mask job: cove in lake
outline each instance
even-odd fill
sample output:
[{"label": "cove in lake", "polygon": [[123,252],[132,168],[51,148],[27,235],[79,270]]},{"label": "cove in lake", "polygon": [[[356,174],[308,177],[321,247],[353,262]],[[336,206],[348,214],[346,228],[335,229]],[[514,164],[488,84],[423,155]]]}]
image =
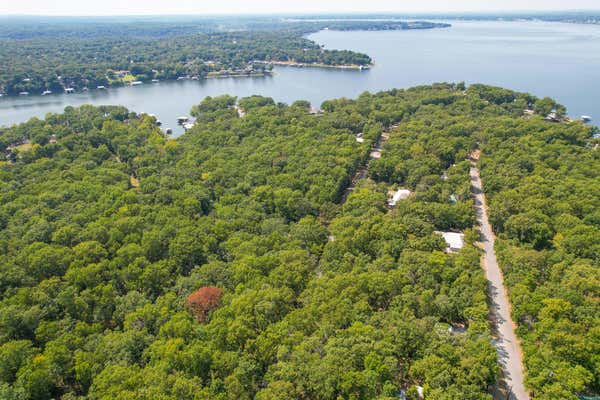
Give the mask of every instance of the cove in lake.
[{"label": "cove in lake", "polygon": [[230,94],[242,97],[257,94],[273,97],[277,101],[289,103],[299,99],[309,100],[313,105],[319,105],[323,100],[340,97],[354,97],[365,91],[376,91],[442,82],[485,83],[531,93],[539,97],[549,96],[568,106],[570,116],[590,115],[597,122],[600,118],[600,26],[541,22],[500,22],[482,21],[468,22],[450,21],[453,27],[444,29],[369,32],[363,31],[322,31],[309,37],[331,49],[349,49],[366,53],[374,59],[376,67],[365,71],[309,68],[277,67],[275,76],[170,82],[72,94],[0,98],[0,126],[27,121],[32,116],[43,117],[47,112],[60,113],[67,105],[96,104],[123,105],[133,111],[154,114],[162,121],[164,128],[171,128],[180,133],[175,121],[178,116],[188,114],[191,106],[198,103],[206,96]]}]

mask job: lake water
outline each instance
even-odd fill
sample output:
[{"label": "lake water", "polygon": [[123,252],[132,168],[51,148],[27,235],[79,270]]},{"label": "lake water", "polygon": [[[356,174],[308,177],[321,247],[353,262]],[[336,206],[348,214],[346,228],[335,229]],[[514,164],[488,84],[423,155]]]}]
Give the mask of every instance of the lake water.
[{"label": "lake water", "polygon": [[370,32],[359,31],[347,32],[325,31],[313,34],[309,37],[331,49],[350,49],[367,53],[374,59],[376,66],[367,71],[277,67],[275,76],[171,82],[73,94],[0,98],[0,125],[8,125],[28,120],[32,116],[42,117],[49,112],[61,112],[66,105],[95,104],[114,104],[123,105],[134,111],[156,114],[163,123],[163,127],[177,129],[175,121],[178,116],[188,114],[191,107],[209,95],[230,94],[241,96],[260,94],[288,103],[298,99],[307,99],[317,106],[325,99],[341,97],[354,97],[364,91],[376,91],[394,88],[402,88],[442,81],[492,84],[516,90],[530,92],[539,97],[550,96],[567,106],[571,116],[590,115],[598,122],[600,115],[600,26],[537,22],[465,22],[449,21],[454,26],[446,29]]}]

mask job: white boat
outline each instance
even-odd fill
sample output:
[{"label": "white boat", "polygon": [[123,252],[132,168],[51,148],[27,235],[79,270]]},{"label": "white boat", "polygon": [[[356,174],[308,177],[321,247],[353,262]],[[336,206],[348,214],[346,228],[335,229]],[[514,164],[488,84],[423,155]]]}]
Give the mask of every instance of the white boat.
[{"label": "white boat", "polygon": [[161,82],[157,79],[152,79],[151,83],[152,82],[153,83],[157,83]]},{"label": "white boat", "polygon": [[19,95],[21,96],[25,96],[29,95],[29,92],[23,91],[24,92],[20,92]]},{"label": "white boat", "polygon": [[130,86],[138,86],[143,84],[143,82],[139,81],[134,81],[130,83]]},{"label": "white boat", "polygon": [[66,88],[64,89],[65,93],[69,94],[70,93],[74,93],[75,91],[75,89],[73,88]]},{"label": "white boat", "polygon": [[103,90],[107,88],[106,87],[101,85],[102,86],[97,86],[98,91],[99,90]]},{"label": "white boat", "polygon": [[48,90],[44,91],[42,94],[43,96],[46,95],[52,94],[52,91]]}]

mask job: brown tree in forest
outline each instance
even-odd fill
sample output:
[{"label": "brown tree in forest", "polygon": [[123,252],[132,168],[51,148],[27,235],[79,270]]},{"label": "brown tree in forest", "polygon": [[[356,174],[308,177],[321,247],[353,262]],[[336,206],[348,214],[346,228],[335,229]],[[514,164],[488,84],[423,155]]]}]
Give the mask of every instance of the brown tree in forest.
[{"label": "brown tree in forest", "polygon": [[217,287],[207,286],[209,287],[203,287],[189,295],[186,301],[187,306],[195,317],[201,322],[206,322],[206,320],[210,311],[216,308],[220,305],[220,301],[223,295],[223,291]]}]

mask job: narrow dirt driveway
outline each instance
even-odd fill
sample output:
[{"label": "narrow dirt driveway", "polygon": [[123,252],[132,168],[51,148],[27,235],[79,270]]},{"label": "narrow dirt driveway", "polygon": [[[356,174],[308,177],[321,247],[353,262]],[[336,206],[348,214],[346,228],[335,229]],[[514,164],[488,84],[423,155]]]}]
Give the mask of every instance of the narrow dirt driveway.
[{"label": "narrow dirt driveway", "polygon": [[511,318],[509,298],[504,286],[503,276],[498,264],[494,249],[495,237],[488,220],[486,200],[478,168],[475,163],[479,157],[477,153],[472,156],[472,163],[470,171],[471,182],[475,205],[477,218],[480,226],[482,239],[482,248],[484,252],[483,264],[488,282],[488,294],[490,301],[490,315],[492,323],[492,332],[498,355],[498,360],[503,372],[503,384],[499,392],[494,394],[494,399],[529,400],[529,395],[524,386],[524,380],[522,356],[520,345],[515,335],[514,324]]}]

